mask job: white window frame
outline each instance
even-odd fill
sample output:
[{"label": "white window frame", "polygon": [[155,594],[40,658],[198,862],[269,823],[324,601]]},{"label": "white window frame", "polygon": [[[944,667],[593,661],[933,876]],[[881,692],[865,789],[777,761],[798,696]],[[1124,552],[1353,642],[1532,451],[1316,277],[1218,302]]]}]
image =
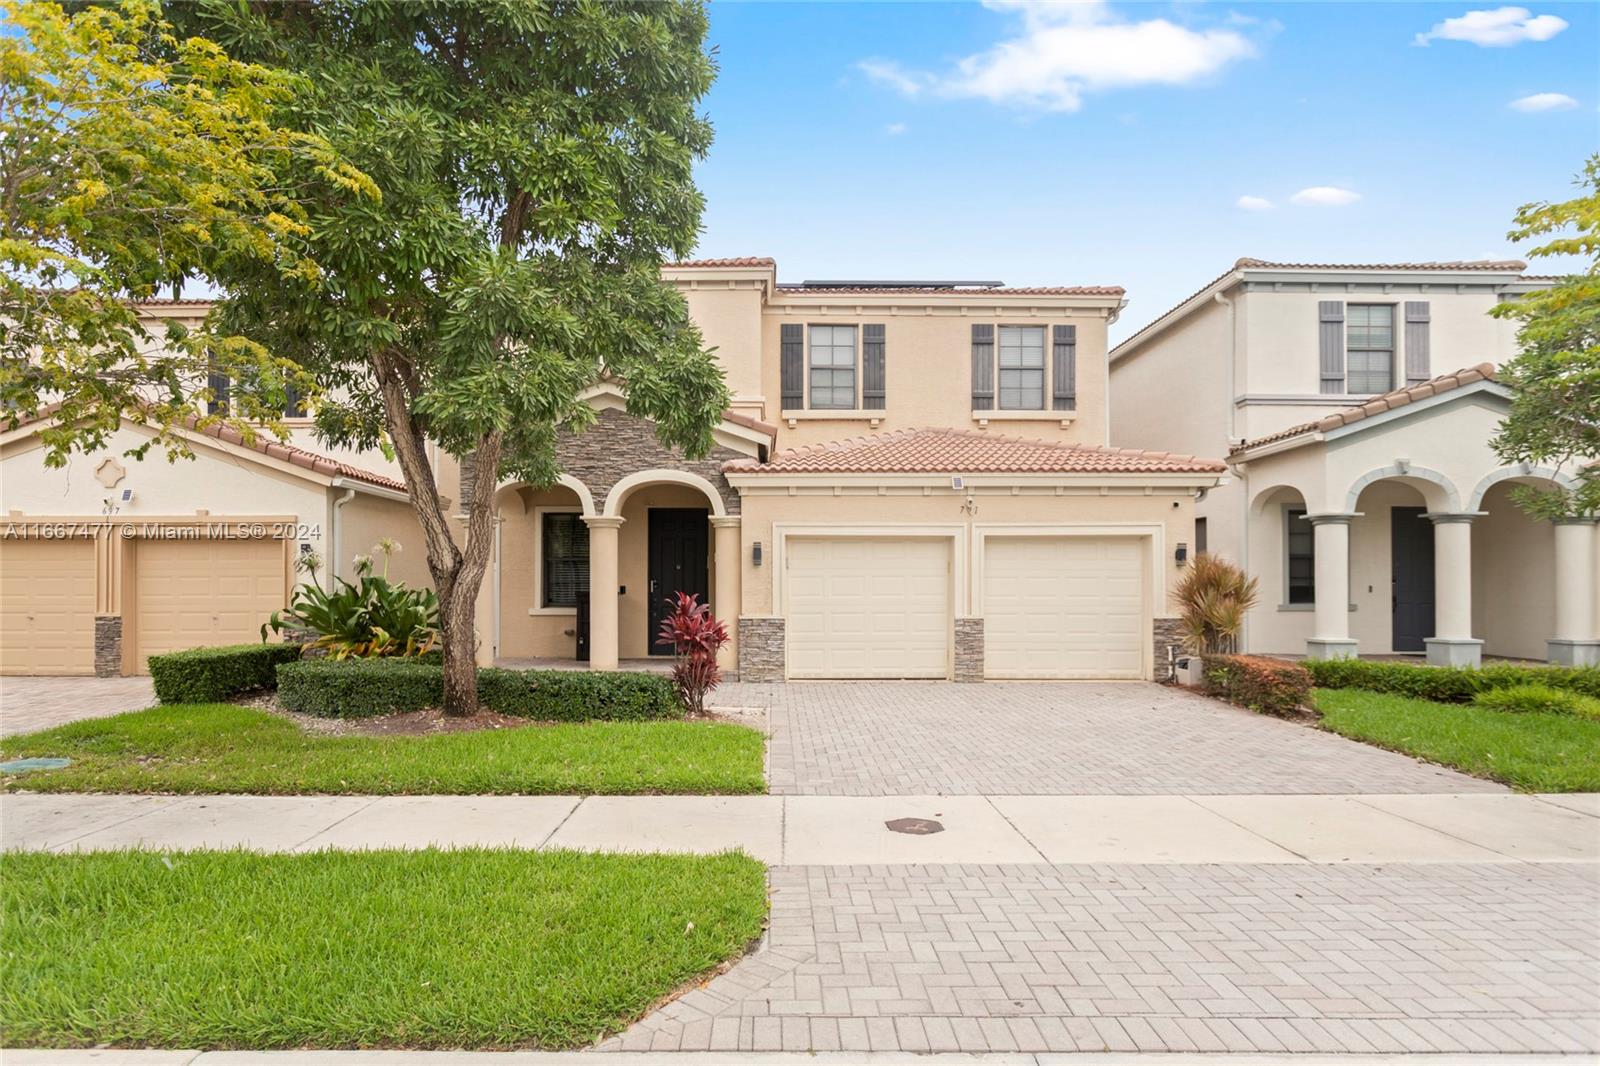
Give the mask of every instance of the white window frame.
[{"label": "white window frame", "polygon": [[[1345,386],[1347,395],[1360,396],[1380,395],[1396,388],[1397,368],[1401,362],[1399,317],[1397,304],[1380,301],[1347,302],[1345,306],[1344,336],[1345,348]],[[1382,389],[1371,391],[1353,389],[1350,384],[1354,373],[1351,362],[1353,352],[1358,350],[1364,353],[1385,350],[1377,348],[1354,349],[1350,343],[1353,313],[1356,308],[1386,307],[1389,312],[1389,326],[1390,336],[1388,381]]]},{"label": "white window frame", "polygon": [[527,612],[532,616],[576,616],[577,607],[544,607],[544,535],[545,517],[550,514],[572,514],[581,516],[585,513],[580,506],[536,506],[533,510],[535,517],[533,555],[533,601]]},{"label": "white window frame", "polygon": [[[804,385],[806,410],[849,413],[860,411],[862,325],[856,322],[808,322],[805,327],[804,364]],[[812,362],[814,346],[812,339],[814,329],[847,329],[852,332],[851,387],[851,403],[845,406],[818,406],[815,401],[812,386],[814,369],[836,371],[844,368],[840,365],[831,363],[824,366],[817,366]],[[838,345],[829,344],[828,348],[833,349]]]},{"label": "white window frame", "polygon": [[[997,324],[994,349],[995,370],[994,387],[994,410],[1004,412],[1046,412],[1050,411],[1052,354],[1049,326],[1023,323],[1019,324]],[[1003,363],[1004,355],[1004,335],[1006,330],[1033,330],[1038,332],[1041,340],[1040,349],[1040,401],[1038,406],[1008,407],[1004,405],[1004,375],[1006,371],[1033,370],[1033,367],[1005,367]]]}]

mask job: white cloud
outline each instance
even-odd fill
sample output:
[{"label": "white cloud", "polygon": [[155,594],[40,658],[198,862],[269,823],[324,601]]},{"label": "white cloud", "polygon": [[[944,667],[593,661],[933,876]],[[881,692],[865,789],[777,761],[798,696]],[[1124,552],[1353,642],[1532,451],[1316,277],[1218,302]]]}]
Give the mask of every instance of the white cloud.
[{"label": "white cloud", "polygon": [[1543,14],[1534,16],[1527,8],[1509,6],[1490,10],[1470,11],[1461,16],[1443,20],[1424,33],[1417,34],[1413,44],[1426,47],[1432,40],[1464,41],[1483,47],[1505,47],[1528,41],[1544,41],[1552,38],[1568,27],[1567,21],[1555,15]]},{"label": "white cloud", "polygon": [[911,98],[927,93],[944,97],[984,99],[999,104],[1028,106],[1060,111],[1078,111],[1085,93],[1147,85],[1183,85],[1214,73],[1232,62],[1255,55],[1255,44],[1233,29],[1193,29],[1159,18],[1135,22],[1123,21],[1099,0],[1080,3],[1029,3],[1024,0],[985,0],[986,7],[1021,17],[1021,33],[964,58],[944,74],[910,70],[891,60],[869,59],[857,65],[867,76]]},{"label": "white cloud", "polygon": [[1271,210],[1274,206],[1269,199],[1252,195],[1241,195],[1236,202],[1236,207],[1245,210],[1258,212]]},{"label": "white cloud", "polygon": [[1339,207],[1351,204],[1359,200],[1360,194],[1348,189],[1331,186],[1317,186],[1303,189],[1295,193],[1290,199],[1291,203],[1303,206]]},{"label": "white cloud", "polygon": [[1560,110],[1568,110],[1578,107],[1578,101],[1572,97],[1564,94],[1551,92],[1533,94],[1512,101],[1509,106],[1516,110],[1529,113]]},{"label": "white cloud", "polygon": [[885,132],[891,136],[898,136],[904,134],[908,129],[907,124],[902,122],[896,122],[885,125]]}]

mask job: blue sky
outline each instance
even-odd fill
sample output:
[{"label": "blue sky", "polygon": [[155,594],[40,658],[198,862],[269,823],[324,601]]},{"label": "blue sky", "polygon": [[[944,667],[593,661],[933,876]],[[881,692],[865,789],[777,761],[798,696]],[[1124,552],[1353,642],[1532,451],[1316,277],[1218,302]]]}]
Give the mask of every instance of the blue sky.
[{"label": "blue sky", "polygon": [[1113,336],[1125,336],[1243,256],[1298,261],[1377,261],[1522,256],[1504,237],[1516,205],[1567,196],[1586,155],[1600,148],[1600,5],[1467,3],[1115,4],[1041,5],[992,0],[990,4],[715,2],[709,16],[722,72],[705,105],[718,136],[697,177],[709,201],[698,256],[773,255],[783,280],[823,277],[972,278],[1019,284],[1122,284],[1131,301]]}]

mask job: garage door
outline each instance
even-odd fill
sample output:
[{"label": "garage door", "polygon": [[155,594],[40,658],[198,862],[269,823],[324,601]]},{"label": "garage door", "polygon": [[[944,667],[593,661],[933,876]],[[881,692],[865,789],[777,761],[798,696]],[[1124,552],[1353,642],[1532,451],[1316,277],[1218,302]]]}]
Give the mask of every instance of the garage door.
[{"label": "garage door", "polygon": [[285,554],[281,540],[215,539],[140,541],[136,548],[136,630],[138,670],[147,673],[147,656],[193,647],[259,642],[261,624],[285,603]]},{"label": "garage door", "polygon": [[94,674],[94,623],[96,604],[94,541],[88,537],[56,540],[0,540],[0,674],[15,675]]},{"label": "garage door", "polygon": [[1140,678],[1144,676],[1143,554],[1139,538],[1125,537],[990,537],[985,540],[983,595],[986,676],[1025,679]]},{"label": "garage door", "polygon": [[797,678],[947,678],[950,634],[950,549],[948,540],[887,538],[791,538],[786,541],[785,597],[789,676]]}]

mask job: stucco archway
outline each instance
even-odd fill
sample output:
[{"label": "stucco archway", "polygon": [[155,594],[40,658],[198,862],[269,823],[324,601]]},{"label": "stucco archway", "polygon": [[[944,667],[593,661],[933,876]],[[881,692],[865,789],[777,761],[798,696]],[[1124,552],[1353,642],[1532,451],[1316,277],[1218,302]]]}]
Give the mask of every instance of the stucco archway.
[{"label": "stucco archway", "polygon": [[1546,482],[1561,488],[1570,489],[1574,487],[1574,479],[1551,468],[1533,466],[1525,463],[1500,468],[1489,473],[1476,484],[1468,500],[1466,511],[1479,511],[1487,494],[1496,485],[1506,481],[1520,481],[1525,483]]},{"label": "stucco archway", "polygon": [[665,469],[641,470],[620,480],[612,488],[606,498],[603,514],[609,517],[620,517],[624,501],[633,490],[646,485],[673,484],[685,486],[698,490],[706,497],[713,516],[723,516],[727,514],[721,495],[710,481],[699,475],[689,471]]},{"label": "stucco archway", "polygon": [[1438,471],[1410,464],[1397,464],[1372,471],[1355,480],[1347,492],[1344,511],[1350,513],[1357,512],[1359,500],[1364,490],[1380,481],[1393,480],[1408,484],[1417,489],[1432,511],[1453,513],[1461,511],[1459,491],[1451,479]]},{"label": "stucco archway", "polygon": [[[589,517],[598,514],[593,494],[584,482],[568,474],[560,474],[550,487],[561,487],[571,490],[578,499],[582,514]],[[528,482],[513,479],[502,482],[497,488],[497,494],[507,489],[531,487]]]}]

